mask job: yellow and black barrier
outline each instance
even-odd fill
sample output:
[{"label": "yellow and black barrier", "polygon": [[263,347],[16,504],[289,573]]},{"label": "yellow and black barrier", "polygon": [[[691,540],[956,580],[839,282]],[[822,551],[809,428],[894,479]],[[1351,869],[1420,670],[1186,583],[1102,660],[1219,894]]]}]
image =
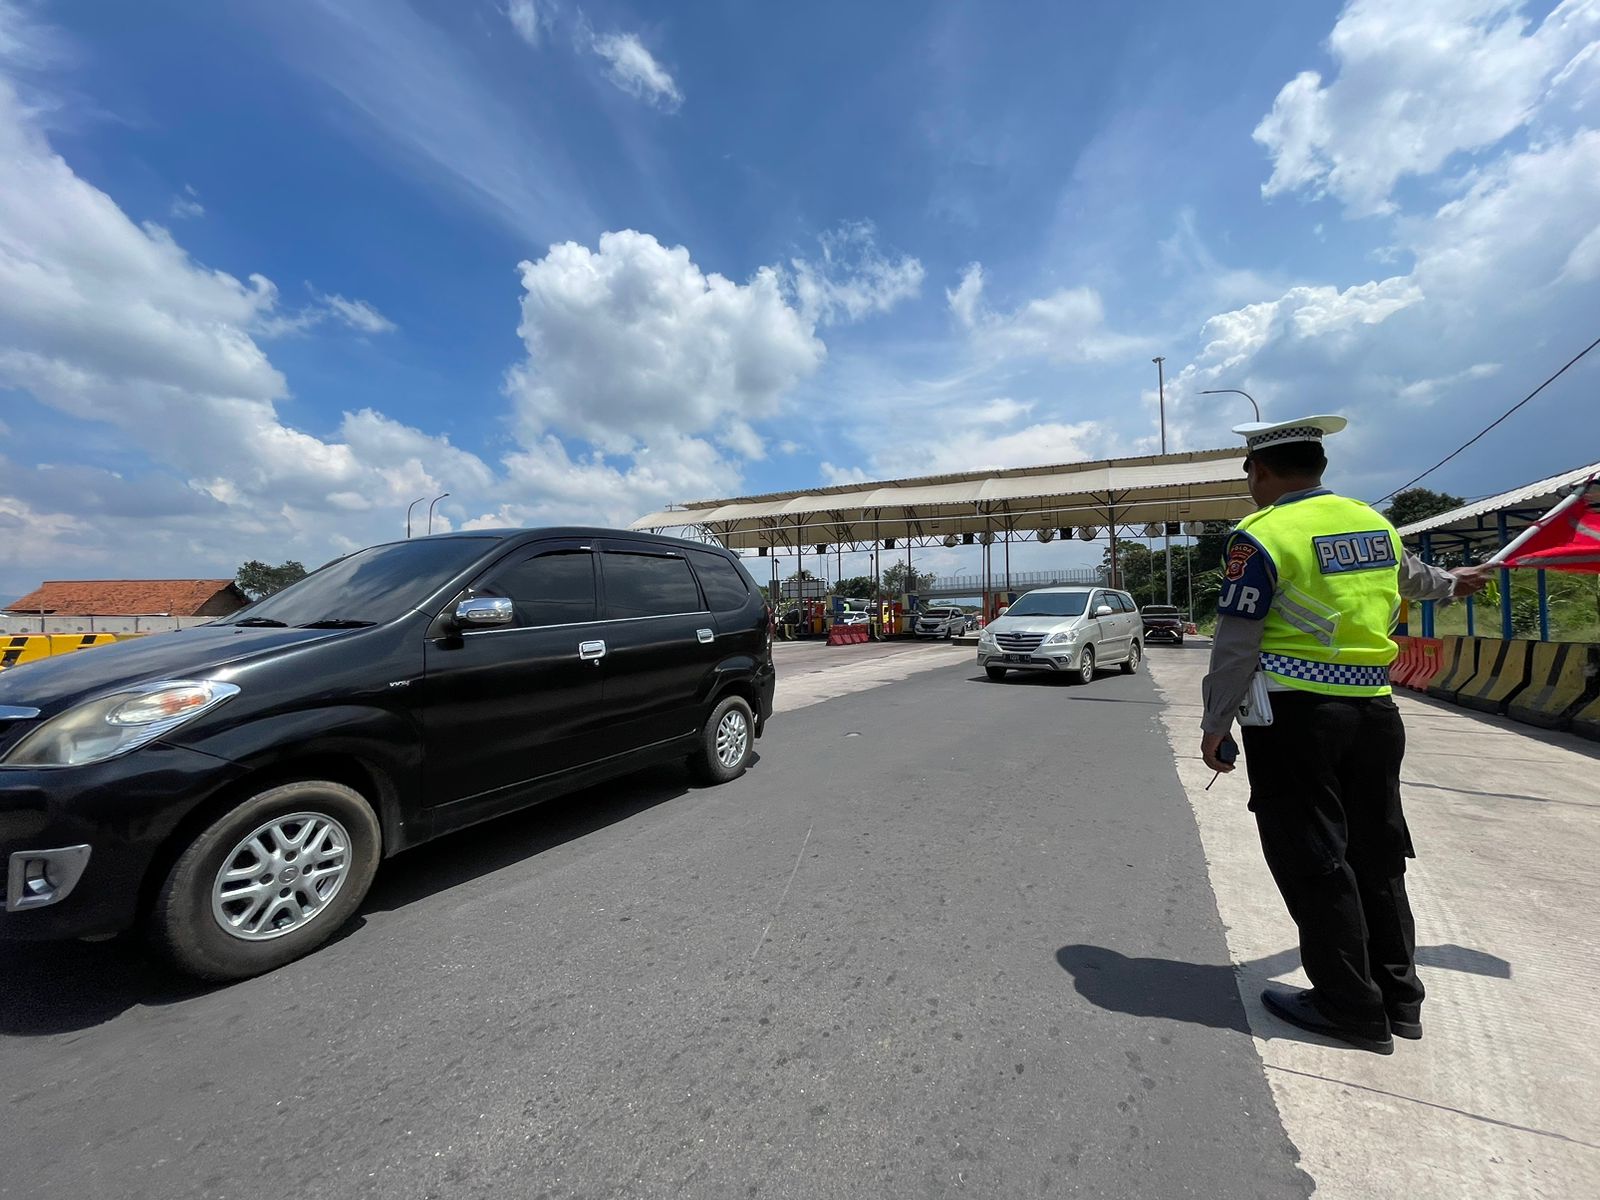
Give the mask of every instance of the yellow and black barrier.
[{"label": "yellow and black barrier", "polygon": [[1600,648],[1582,643],[1534,643],[1532,649],[1529,686],[1510,701],[1506,714],[1520,722],[1548,729],[1561,728],[1566,722],[1570,711],[1578,707],[1595,682],[1594,661],[1600,654]]},{"label": "yellow and black barrier", "polygon": [[73,633],[69,634],[38,634],[0,635],[0,670],[37,660],[96,646],[110,644],[137,635],[122,635],[111,633]]},{"label": "yellow and black barrier", "polygon": [[1441,653],[1441,668],[1435,679],[1426,689],[1427,694],[1435,698],[1454,701],[1461,687],[1476,674],[1479,655],[1480,639],[1455,635],[1444,637]]},{"label": "yellow and black barrier", "polygon": [[1503,715],[1510,700],[1528,685],[1532,643],[1515,639],[1500,641],[1497,645],[1491,641],[1482,642],[1479,650],[1477,670],[1456,694],[1456,703],[1480,711]]}]

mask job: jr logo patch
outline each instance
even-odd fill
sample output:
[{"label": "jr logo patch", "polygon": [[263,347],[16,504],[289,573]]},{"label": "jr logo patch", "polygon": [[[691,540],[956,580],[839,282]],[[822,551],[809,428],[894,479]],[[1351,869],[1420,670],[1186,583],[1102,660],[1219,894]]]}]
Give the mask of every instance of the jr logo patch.
[{"label": "jr logo patch", "polygon": [[1371,531],[1313,538],[1313,546],[1321,573],[1330,574],[1389,568],[1397,566],[1397,557],[1388,531]]}]

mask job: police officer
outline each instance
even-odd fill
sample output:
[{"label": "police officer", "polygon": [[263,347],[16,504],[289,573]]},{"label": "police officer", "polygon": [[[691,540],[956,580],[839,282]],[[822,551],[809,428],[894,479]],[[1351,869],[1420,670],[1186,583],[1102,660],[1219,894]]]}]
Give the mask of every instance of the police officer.
[{"label": "police officer", "polygon": [[1346,427],[1342,416],[1312,416],[1279,423],[1251,423],[1234,428],[1247,439],[1246,474],[1258,511],[1242,520],[1227,544],[1218,621],[1204,693],[1202,757],[1214,771],[1234,769],[1217,756],[1257,670],[1264,672],[1271,702],[1272,723],[1242,729],[1253,811],[1267,863],[1300,934],[1301,960],[1312,986],[1309,990],[1269,988],[1261,996],[1267,1009],[1289,1023],[1381,1054],[1393,1053],[1392,1035],[1419,1038],[1424,991],[1414,965],[1415,929],[1404,886],[1405,859],[1415,855],[1402,810],[1399,780],[1405,735],[1388,679],[1401,598],[1436,601],[1477,592],[1491,573],[1475,566],[1448,572],[1422,563],[1404,551],[1395,528],[1372,507],[1323,489],[1323,438]]}]

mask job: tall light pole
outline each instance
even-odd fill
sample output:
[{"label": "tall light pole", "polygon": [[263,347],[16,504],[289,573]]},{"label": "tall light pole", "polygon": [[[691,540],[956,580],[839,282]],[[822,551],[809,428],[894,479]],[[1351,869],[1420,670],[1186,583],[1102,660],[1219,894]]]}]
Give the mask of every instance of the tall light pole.
[{"label": "tall light pole", "polygon": [[434,506],[441,500],[448,497],[451,493],[443,493],[430,502],[428,510],[427,523],[427,531],[431,536],[431,527],[432,523]]},{"label": "tall light pole", "polygon": [[[1152,360],[1158,368],[1158,398],[1160,417],[1160,449],[1163,457],[1166,453],[1165,423],[1164,412],[1164,356],[1156,356]],[[1170,532],[1163,512],[1163,528],[1164,558],[1166,574],[1166,602],[1169,608],[1172,604],[1172,569]]]},{"label": "tall light pole", "polygon": [[411,535],[411,514],[417,504],[422,502],[426,497],[424,496],[412,501],[407,510],[406,521],[406,536],[408,540]]},{"label": "tall light pole", "polygon": [[1260,421],[1259,407],[1250,394],[1239,389],[1230,389],[1214,389],[1204,390],[1199,393],[1203,395],[1216,394],[1237,394],[1243,396],[1251,403],[1256,421]]}]

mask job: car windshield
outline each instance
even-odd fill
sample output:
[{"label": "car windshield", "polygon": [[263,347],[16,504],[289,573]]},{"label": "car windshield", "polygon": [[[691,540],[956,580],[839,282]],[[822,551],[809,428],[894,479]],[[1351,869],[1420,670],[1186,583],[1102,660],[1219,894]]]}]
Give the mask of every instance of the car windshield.
[{"label": "car windshield", "polygon": [[351,627],[388,622],[413,608],[485,552],[494,538],[461,536],[403,541],[365,549],[328,564],[303,579],[235,613],[219,625]]},{"label": "car windshield", "polygon": [[1009,607],[1005,615],[1009,617],[1030,616],[1046,616],[1057,617],[1076,616],[1084,613],[1088,597],[1088,592],[1033,592],[1024,595]]}]

